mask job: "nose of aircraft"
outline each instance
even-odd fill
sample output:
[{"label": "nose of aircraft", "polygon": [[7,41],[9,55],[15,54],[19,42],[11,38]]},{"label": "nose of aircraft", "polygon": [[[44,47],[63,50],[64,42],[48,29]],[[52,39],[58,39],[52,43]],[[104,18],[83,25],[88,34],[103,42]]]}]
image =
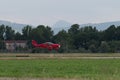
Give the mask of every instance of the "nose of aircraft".
[{"label": "nose of aircraft", "polygon": [[62,46],[58,45],[59,48]]}]

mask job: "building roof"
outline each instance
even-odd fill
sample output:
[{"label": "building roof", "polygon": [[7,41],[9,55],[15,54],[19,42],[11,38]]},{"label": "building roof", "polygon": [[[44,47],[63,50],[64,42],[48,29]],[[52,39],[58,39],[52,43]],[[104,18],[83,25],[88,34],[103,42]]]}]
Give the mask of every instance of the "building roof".
[{"label": "building roof", "polygon": [[3,42],[7,43],[26,43],[28,41],[24,40],[7,40]]}]

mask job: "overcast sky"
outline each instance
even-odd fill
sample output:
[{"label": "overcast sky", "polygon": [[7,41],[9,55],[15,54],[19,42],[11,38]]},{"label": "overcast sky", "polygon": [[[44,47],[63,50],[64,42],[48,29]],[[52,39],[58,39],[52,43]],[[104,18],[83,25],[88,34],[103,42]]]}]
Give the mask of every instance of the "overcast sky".
[{"label": "overcast sky", "polygon": [[60,20],[64,20],[69,22],[72,23],[77,23],[81,24],[88,23],[96,23],[112,21],[120,21],[120,0],[0,0],[0,20],[6,20],[14,22],[29,24],[36,25],[42,24],[47,25],[52,25],[56,22]]}]

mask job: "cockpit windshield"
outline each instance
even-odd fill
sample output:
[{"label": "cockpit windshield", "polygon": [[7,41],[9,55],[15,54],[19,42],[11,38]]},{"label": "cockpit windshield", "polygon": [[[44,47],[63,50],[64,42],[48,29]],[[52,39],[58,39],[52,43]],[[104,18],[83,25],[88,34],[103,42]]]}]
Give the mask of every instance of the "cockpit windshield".
[{"label": "cockpit windshield", "polygon": [[46,42],[43,44],[54,44],[51,42]]}]

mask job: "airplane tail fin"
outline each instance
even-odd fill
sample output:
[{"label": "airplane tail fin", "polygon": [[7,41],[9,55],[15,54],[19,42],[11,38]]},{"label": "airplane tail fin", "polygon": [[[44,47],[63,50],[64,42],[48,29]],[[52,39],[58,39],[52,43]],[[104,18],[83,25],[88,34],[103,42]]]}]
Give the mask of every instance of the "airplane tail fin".
[{"label": "airplane tail fin", "polygon": [[37,42],[34,40],[32,40],[32,45],[35,47],[37,47]]}]

